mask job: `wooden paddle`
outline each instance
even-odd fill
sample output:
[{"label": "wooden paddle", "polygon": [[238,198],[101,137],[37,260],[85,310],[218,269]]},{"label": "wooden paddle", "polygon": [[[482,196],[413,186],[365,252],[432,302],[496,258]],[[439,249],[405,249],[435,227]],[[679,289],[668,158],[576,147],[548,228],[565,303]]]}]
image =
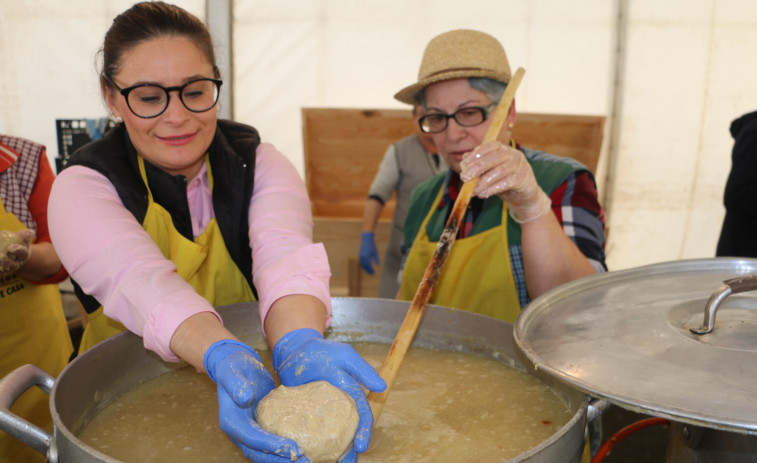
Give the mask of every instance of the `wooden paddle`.
[{"label": "wooden paddle", "polygon": [[[387,382],[387,389],[381,393],[370,392],[368,398],[374,417],[374,428],[377,423],[402,361],[414,336],[448,254],[455,239],[460,224],[478,182],[478,177],[463,184],[445,227],[438,243],[437,248],[425,272],[421,282],[384,362],[379,375]],[[504,93],[491,118],[491,123],[483,141],[483,143],[496,140],[508,115],[514,95],[525,72],[523,68],[517,68],[506,88]]]}]

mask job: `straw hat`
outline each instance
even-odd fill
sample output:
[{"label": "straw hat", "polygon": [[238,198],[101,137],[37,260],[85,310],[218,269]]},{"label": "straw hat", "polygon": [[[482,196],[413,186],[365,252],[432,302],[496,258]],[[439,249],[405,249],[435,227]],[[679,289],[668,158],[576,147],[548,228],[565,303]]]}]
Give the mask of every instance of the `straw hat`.
[{"label": "straw hat", "polygon": [[418,82],[403,89],[393,96],[399,101],[413,105],[417,104],[416,95],[420,90],[433,83],[451,79],[471,77],[484,77],[507,83],[511,77],[511,73],[507,57],[504,49],[497,39],[490,35],[479,31],[460,29],[447,32],[440,35],[431,40],[425,49],[418,76]]}]

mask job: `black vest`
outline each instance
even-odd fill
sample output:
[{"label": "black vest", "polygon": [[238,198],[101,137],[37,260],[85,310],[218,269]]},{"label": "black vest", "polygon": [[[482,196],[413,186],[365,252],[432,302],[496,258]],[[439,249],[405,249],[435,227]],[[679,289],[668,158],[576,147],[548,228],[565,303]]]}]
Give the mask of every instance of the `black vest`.
[{"label": "black vest", "polygon": [[[214,137],[208,150],[213,179],[212,200],[215,214],[226,248],[237,266],[255,292],[252,282],[252,256],[248,234],[248,210],[253,190],[256,153],[260,140],[257,130],[249,126],[219,119]],[[103,138],[87,144],[72,154],[66,166],[79,165],[94,169],[106,177],[114,186],[123,204],[134,216],[139,223],[143,222],[148,204],[148,193],[139,171],[137,153],[126,132],[125,127],[121,124],[106,134]],[[187,179],[182,175],[173,176],[144,160],[145,170],[154,201],[166,209],[171,215],[174,227],[191,242],[194,238],[186,191]],[[94,312],[101,304],[95,298],[84,293],[76,282],[72,280],[77,295],[88,312]]]}]

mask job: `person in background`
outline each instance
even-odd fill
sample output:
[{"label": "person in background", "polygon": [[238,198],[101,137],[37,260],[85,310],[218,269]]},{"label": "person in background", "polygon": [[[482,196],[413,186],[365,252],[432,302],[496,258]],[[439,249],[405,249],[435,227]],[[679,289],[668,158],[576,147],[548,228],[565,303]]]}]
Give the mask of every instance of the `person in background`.
[{"label": "person in background", "polygon": [[479,180],[429,303],[473,311],[512,323],[530,300],[563,283],[606,270],[604,248],[604,215],[598,200],[593,174],[577,161],[523,148],[510,135],[517,116],[514,100],[498,140],[483,143],[494,110],[511,78],[510,68],[505,51],[499,42],[489,34],[471,30],[454,30],[435,37],[427,46],[421,62],[418,81],[396,93],[395,98],[404,103],[423,106],[424,115],[419,122],[422,130],[431,134],[436,146],[450,168],[420,185],[413,192],[404,229],[404,239],[408,249],[404,258],[400,299],[412,300],[428,266],[462,184],[475,178]]},{"label": "person in background", "polygon": [[[0,135],[0,340],[2,347],[0,358],[0,379],[22,365],[33,364],[55,378],[67,364],[73,350],[64,313],[58,284],[68,277],[51,243],[48,231],[47,204],[54,175],[43,145],[22,138]],[[49,408],[49,395],[35,387],[22,394],[11,409],[13,413],[52,433],[53,423]],[[0,462],[45,462],[44,456],[8,434],[0,431]]]},{"label": "person in background", "polygon": [[731,122],[730,132],[735,141],[732,151],[732,167],[726,183],[724,194],[724,203],[726,211],[716,251],[716,256],[751,257],[757,257],[757,195],[757,112],[749,112]]},{"label": "person in background", "polygon": [[393,144],[387,149],[370,188],[364,211],[359,258],[361,267],[369,274],[375,273],[371,265],[380,263],[375,242],[375,231],[382,208],[396,190],[397,195],[395,209],[391,227],[390,237],[384,257],[378,295],[382,298],[395,298],[399,287],[399,271],[402,259],[402,232],[411,193],[416,186],[434,175],[447,170],[446,162],[440,158],[429,134],[422,132],[417,124],[418,119],[423,115],[421,107],[415,105],[413,112],[417,134],[406,137]]},{"label": "person in background", "polygon": [[184,360],[217,382],[220,427],[250,460],[272,462],[308,461],[295,441],[265,432],[255,421],[256,404],[274,388],[274,379],[261,363],[259,355],[226,329],[214,306],[258,300],[262,327],[272,352],[274,370],[282,384],[289,387],[323,379],[346,392],[355,400],[360,421],[352,449],[341,461],[350,462],[369,447],[373,418],[363,388],[380,392],[387,386],[373,368],[349,345],[325,340],[322,334],[330,323],[329,264],[323,245],[312,243],[312,219],[305,185],[293,165],[270,144],[262,142],[255,128],[217,118],[217,103],[221,81],[209,32],[200,20],[179,7],[162,2],[138,2],[115,18],[104,38],[100,82],[105,102],[113,116],[122,122],[102,137],[77,150],[53,184],[49,215],[52,239],[91,317],[82,338],[83,350],[126,328],[143,338],[144,346],[166,361]]}]

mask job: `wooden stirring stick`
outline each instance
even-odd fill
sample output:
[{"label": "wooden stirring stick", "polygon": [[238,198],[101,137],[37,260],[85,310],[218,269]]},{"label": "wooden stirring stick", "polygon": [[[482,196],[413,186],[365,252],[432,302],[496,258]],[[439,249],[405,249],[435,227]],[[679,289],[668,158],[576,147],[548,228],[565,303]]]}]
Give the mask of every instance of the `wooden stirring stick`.
[{"label": "wooden stirring stick", "polygon": [[[437,248],[425,272],[422,280],[383,364],[380,374],[387,384],[387,389],[381,393],[369,392],[368,397],[374,417],[374,429],[379,419],[382,410],[395,379],[400,365],[414,336],[448,254],[455,239],[460,224],[478,182],[478,177],[464,183],[453,206],[450,216],[438,243]],[[487,142],[496,140],[508,115],[514,95],[525,72],[523,68],[518,68],[512,77],[491,119],[491,123],[483,141]]]}]

